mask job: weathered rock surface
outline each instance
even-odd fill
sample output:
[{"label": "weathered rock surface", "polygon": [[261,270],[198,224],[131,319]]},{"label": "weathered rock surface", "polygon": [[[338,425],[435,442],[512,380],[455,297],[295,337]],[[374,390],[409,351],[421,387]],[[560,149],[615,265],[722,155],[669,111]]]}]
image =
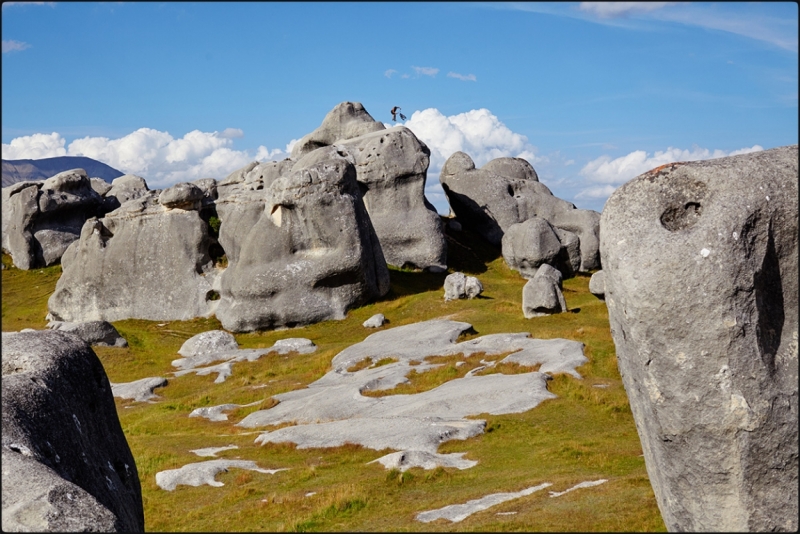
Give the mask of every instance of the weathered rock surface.
[{"label": "weathered rock surface", "polygon": [[477,170],[472,159],[464,152],[455,152],[446,162],[441,171],[440,181],[453,211],[463,226],[477,232],[495,246],[501,246],[503,235],[512,225],[523,222],[535,216],[547,220],[552,226],[575,233],[580,239],[581,262],[580,271],[586,271],[600,268],[599,245],[599,213],[589,210],[579,210],[571,203],[555,197],[547,187],[538,181],[538,177],[532,167],[526,160],[518,158],[496,158]]},{"label": "weathered rock surface", "polygon": [[194,184],[183,182],[174,185],[162,191],[159,196],[159,203],[166,208],[173,209],[178,208],[188,210],[199,209],[199,202],[203,199],[205,195],[204,191]]},{"label": "weathered rock surface", "polygon": [[382,123],[374,120],[361,103],[347,102],[342,102],[328,113],[319,127],[299,140],[292,149],[291,156],[293,160],[298,160],[309,153],[319,148],[333,145],[345,140],[385,129]]},{"label": "weathered rock surface", "polygon": [[601,248],[606,283],[605,294],[619,365],[643,447],[648,472],[665,524],[670,531],[797,531],[798,523],[798,150],[797,145],[707,161],[668,164],[644,174],[620,187],[606,203],[602,217]]},{"label": "weathered rock surface", "polygon": [[438,213],[424,196],[426,177],[431,151],[408,129],[401,126],[386,130],[381,122],[374,120],[360,103],[343,102],[330,111],[318,129],[303,138],[293,147],[292,158],[297,159],[314,150],[332,145],[344,148],[353,156],[364,203],[381,244],[386,263],[399,267],[410,267],[439,272],[446,270],[446,258],[447,248]]},{"label": "weathered rock surface", "polygon": [[369,463],[379,463],[389,470],[394,469],[403,472],[413,467],[420,467],[427,470],[434,469],[438,467],[451,467],[463,470],[475,466],[479,462],[472,460],[467,460],[462,457],[467,453],[461,453],[441,454],[422,451],[411,450],[391,453]]},{"label": "weathered rock surface", "polygon": [[312,152],[295,164],[290,173],[275,180],[267,191],[267,207],[245,237],[235,258],[228,257],[229,265],[221,277],[220,301],[216,313],[224,328],[231,331],[248,331],[344,318],[347,310],[386,293],[389,288],[388,270],[357,185],[352,158],[334,146]]},{"label": "weathered rock surface", "polygon": [[68,246],[77,239],[84,222],[101,211],[102,198],[92,187],[84,169],[75,169],[60,173],[46,180],[38,182],[19,182],[2,190],[2,249],[10,254],[15,265],[22,270],[55,264],[59,260]]},{"label": "weathered rock surface", "polygon": [[140,198],[146,195],[149,190],[145,180],[141,177],[130,174],[126,174],[113,180],[110,189],[104,194],[104,212],[112,211],[118,208],[127,201]]},{"label": "weathered rock surface", "polygon": [[[300,448],[337,446],[347,443],[357,443],[376,450],[391,448],[428,461],[438,461],[437,448],[444,441],[469,438],[483,432],[485,421],[466,419],[467,415],[513,413],[525,411],[552,397],[545,387],[548,372],[567,372],[579,378],[574,368],[586,362],[581,343],[565,340],[533,340],[526,333],[489,335],[457,343],[458,336],[472,329],[468,323],[443,320],[434,320],[379,331],[339,353],[332,361],[333,370],[306,388],[276,395],[279,404],[267,410],[255,411],[236,425],[249,428],[293,422],[298,424],[262,434],[255,442],[294,442]],[[465,359],[476,353],[484,353],[488,357],[510,353],[502,361],[515,362],[524,366],[541,365],[539,372],[512,375],[492,374],[482,376],[474,374],[448,382],[432,390],[413,395],[363,396],[362,391],[391,389],[407,380],[406,376],[412,369],[420,373],[439,366],[424,361],[428,356],[462,354]],[[366,359],[376,362],[391,357],[395,362],[376,367],[372,366],[353,372],[346,370]]]},{"label": "weathered rock surface", "polygon": [[378,328],[382,326],[386,323],[386,319],[384,315],[379,313],[372,316],[361,325],[367,328]]},{"label": "weathered rock surface", "polygon": [[558,313],[567,312],[567,306],[562,291],[562,275],[558,270],[547,264],[542,264],[534,277],[527,282],[523,288],[522,303],[524,318],[530,318]]},{"label": "weathered rock surface", "polygon": [[540,265],[548,264],[560,270],[565,278],[573,276],[580,266],[579,240],[574,233],[555,228],[547,221],[539,217],[534,216],[523,222],[511,225],[502,237],[501,245],[503,258],[511,269],[519,271],[522,276],[529,279],[534,277]]},{"label": "weathered rock surface", "polygon": [[144,531],[144,519],[140,485],[136,466],[120,425],[108,380],[100,362],[87,344],[74,335],[55,331],[2,334],[2,530],[7,531]]},{"label": "weathered rock surface", "polygon": [[591,276],[589,284],[589,291],[594,295],[601,299],[605,300],[605,273],[601,270],[596,272]]},{"label": "weathered rock surface", "polygon": [[222,487],[223,483],[215,480],[216,475],[233,467],[268,474],[275,474],[288,468],[274,469],[265,469],[258,467],[255,461],[220,459],[188,464],[178,469],[167,470],[156,473],[156,483],[162,490],[172,491],[179,485],[199,486],[204,485],[209,485],[213,487]]},{"label": "weathered rock surface", "polygon": [[47,326],[49,329],[72,333],[76,335],[91,345],[112,346],[123,348],[129,346],[127,342],[119,333],[114,326],[106,321],[94,321],[75,323],[56,321],[50,321]]},{"label": "weathered rock surface", "polygon": [[154,392],[155,389],[167,386],[168,382],[166,378],[160,377],[149,377],[125,383],[111,383],[112,396],[119,398],[133,400],[139,402],[149,402],[150,400],[159,397]]},{"label": "weathered rock surface", "polygon": [[182,320],[211,315],[218,301],[212,300],[216,272],[208,252],[210,241],[208,225],[195,210],[171,209],[158,204],[159,191],[148,191],[144,196],[127,202],[101,219],[91,218],[83,226],[80,237],[65,253],[62,259],[63,273],[48,304],[51,317],[56,320],[79,322],[97,320],[114,321],[131,318],[155,320]]},{"label": "weathered rock surface", "polygon": [[473,299],[482,293],[483,287],[480,281],[475,277],[467,276],[460,272],[456,272],[448,275],[445,279],[443,288],[445,292],[444,297],[445,301],[456,300],[466,298]]}]

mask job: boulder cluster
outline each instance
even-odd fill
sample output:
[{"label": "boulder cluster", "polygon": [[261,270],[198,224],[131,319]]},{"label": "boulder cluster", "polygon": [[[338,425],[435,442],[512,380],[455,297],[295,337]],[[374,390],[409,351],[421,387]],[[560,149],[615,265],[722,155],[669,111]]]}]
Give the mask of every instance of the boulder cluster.
[{"label": "boulder cluster", "polygon": [[[389,129],[371,117],[360,103],[343,102],[329,112],[318,128],[295,143],[290,157],[281,161],[253,162],[220,180],[207,178],[152,191],[141,177],[125,174],[109,184],[76,168],[45,180],[22,182],[3,189],[3,247],[18,268],[29,269],[61,262],[63,273],[48,303],[50,321],[74,323],[128,319],[181,320],[215,315],[228,331],[253,331],[344,318],[349,309],[385,295],[389,289],[388,265],[438,272],[447,271],[447,246],[441,218],[423,194],[431,150],[403,125]],[[565,277],[599,267],[597,244],[599,213],[582,210],[553,196],[526,160],[501,157],[476,170],[469,156],[458,151],[445,163],[441,181],[458,221],[451,217],[448,225],[473,229],[502,250],[509,267],[532,279],[543,265],[551,265]],[[474,297],[483,290],[476,278],[468,277],[468,287],[445,298]],[[547,300],[553,288],[534,298]]]}]

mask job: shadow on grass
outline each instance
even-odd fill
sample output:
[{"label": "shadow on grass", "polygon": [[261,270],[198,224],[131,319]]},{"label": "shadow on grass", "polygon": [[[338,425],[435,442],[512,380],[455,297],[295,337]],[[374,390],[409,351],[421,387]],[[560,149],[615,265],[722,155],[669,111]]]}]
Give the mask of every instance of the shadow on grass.
[{"label": "shadow on grass", "polygon": [[498,258],[501,254],[501,250],[493,246],[478,234],[467,230],[461,231],[454,231],[445,226],[445,236],[448,248],[448,267],[453,271],[458,271],[472,275],[486,273],[488,264]]}]

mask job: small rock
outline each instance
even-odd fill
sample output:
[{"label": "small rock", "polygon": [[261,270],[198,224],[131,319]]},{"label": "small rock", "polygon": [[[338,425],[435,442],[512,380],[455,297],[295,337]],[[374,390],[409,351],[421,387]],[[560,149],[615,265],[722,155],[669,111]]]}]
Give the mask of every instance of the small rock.
[{"label": "small rock", "polygon": [[374,315],[365,321],[362,325],[367,328],[378,328],[382,326],[386,323],[386,317],[382,314],[379,313]]},{"label": "small rock", "polygon": [[596,272],[591,276],[589,284],[589,290],[592,294],[596,296],[602,300],[605,300],[605,273],[601,270]]},{"label": "small rock", "polygon": [[561,274],[558,270],[547,264],[542,264],[533,278],[527,282],[523,289],[523,311],[525,318],[530,318],[568,311],[561,289]]}]

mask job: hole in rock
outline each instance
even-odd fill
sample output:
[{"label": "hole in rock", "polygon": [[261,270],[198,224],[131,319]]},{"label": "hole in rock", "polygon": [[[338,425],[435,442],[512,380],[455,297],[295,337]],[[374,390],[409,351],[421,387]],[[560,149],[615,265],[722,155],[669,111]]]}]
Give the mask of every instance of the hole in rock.
[{"label": "hole in rock", "polygon": [[214,290],[211,290],[206,293],[206,300],[209,301],[215,301],[220,299],[220,296],[218,292]]},{"label": "hole in rock", "polygon": [[672,206],[666,209],[662,214],[660,218],[661,225],[666,229],[672,232],[692,227],[699,219],[702,214],[702,206],[697,202],[687,202],[682,205]]}]

